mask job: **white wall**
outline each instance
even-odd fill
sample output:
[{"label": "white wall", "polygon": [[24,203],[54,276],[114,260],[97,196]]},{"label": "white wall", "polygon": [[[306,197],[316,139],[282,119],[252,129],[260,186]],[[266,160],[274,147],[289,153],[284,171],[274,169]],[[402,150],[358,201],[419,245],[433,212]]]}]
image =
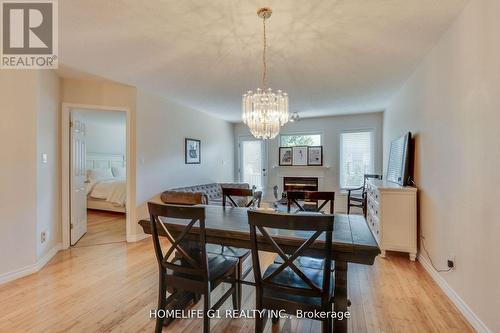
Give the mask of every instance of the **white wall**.
[{"label": "white wall", "polygon": [[86,110],[82,115],[86,125],[86,130],[87,152],[96,153],[126,155],[126,116],[124,112],[114,111],[90,111]]},{"label": "white wall", "polygon": [[[60,183],[61,179],[60,174],[61,170],[60,149],[60,120],[59,77],[52,71],[45,71],[39,71],[39,86],[37,112],[37,229],[36,238],[38,259],[42,257],[61,242],[61,196],[60,191],[61,187]],[[42,231],[46,231],[47,237],[46,241],[42,244],[40,236]],[[47,163],[42,163],[42,153],[47,154]]]},{"label": "white wall", "polygon": [[[147,212],[145,203],[150,199],[165,190],[170,188],[215,182],[226,182],[234,180],[234,158],[233,125],[227,122],[213,117],[207,114],[179,105],[155,95],[144,92],[139,90],[137,96],[137,203],[143,206],[138,215],[144,217]],[[201,139],[201,165],[186,165],[184,159],[184,142],[185,138]]]},{"label": "white wall", "polygon": [[0,74],[0,110],[2,118],[0,122],[0,150],[2,154],[2,163],[0,176],[0,277],[7,272],[13,272],[35,263],[37,256],[36,232],[37,208],[37,148],[36,144],[37,136],[37,115],[36,111],[38,78],[36,71],[2,70]]},{"label": "white wall", "polygon": [[[415,179],[419,191],[420,224],[421,234],[425,236],[425,244],[435,264],[442,268],[446,266],[446,258],[451,255],[455,255],[456,267],[452,272],[440,274],[445,281],[492,332],[500,332],[499,310],[500,306],[500,266],[497,261],[500,254],[500,227],[498,209],[498,199],[500,195],[500,132],[498,128],[500,121],[500,25],[500,0],[474,0],[469,3],[451,28],[422,63],[393,100],[384,117],[384,153],[386,162],[391,139],[408,130],[416,134]],[[479,321],[474,321],[477,330],[486,329]]]},{"label": "white wall", "polygon": [[[0,74],[0,109],[2,120],[0,124],[0,150],[2,154],[2,163],[0,172],[0,283],[35,271],[40,267],[39,260],[51,250],[56,249],[60,241],[59,226],[60,222],[59,167],[59,133],[58,129],[59,111],[59,79],[53,71],[13,71],[3,70]],[[43,230],[48,232],[48,240],[44,243],[40,243],[40,232]],[[41,164],[41,152],[47,153],[48,159],[47,164]]]},{"label": "white wall", "polygon": [[[288,123],[281,129],[280,134],[289,134],[313,132],[321,132],[323,135],[323,164],[326,168],[316,167],[273,167],[279,165],[278,150],[279,152],[279,137],[268,141],[268,184],[264,195],[267,200],[273,200],[272,187],[277,184],[281,189],[282,176],[312,176],[320,178],[320,190],[331,191],[336,191],[335,211],[346,211],[346,198],[339,190],[340,135],[343,131],[352,130],[360,130],[369,129],[374,131],[375,135],[375,172],[380,172],[382,169],[382,140],[383,112],[365,114],[302,119],[298,122]],[[251,136],[250,132],[245,124],[241,123],[234,126],[234,131],[235,141],[237,142],[241,136]],[[235,177],[238,178],[238,163],[235,164]],[[236,146],[236,157],[239,154]]]}]

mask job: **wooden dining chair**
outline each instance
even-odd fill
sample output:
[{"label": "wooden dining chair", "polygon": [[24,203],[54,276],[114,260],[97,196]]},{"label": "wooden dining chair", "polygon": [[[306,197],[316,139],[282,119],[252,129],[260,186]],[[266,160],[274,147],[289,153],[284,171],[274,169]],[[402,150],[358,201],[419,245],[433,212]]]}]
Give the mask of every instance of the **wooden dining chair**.
[{"label": "wooden dining chair", "polygon": [[[250,249],[245,249],[208,243],[206,246],[207,253],[216,254],[233,257],[238,259],[237,273],[238,277],[238,281],[237,286],[239,295],[242,295],[242,281],[248,276],[251,271],[251,264],[244,272],[244,264],[251,253]],[[162,201],[167,204],[183,205],[188,206],[198,205],[203,203],[203,193],[197,192],[191,193],[193,192],[164,192],[161,197]],[[241,308],[241,296],[238,299],[238,308]]]},{"label": "wooden dining chair", "polygon": [[[252,249],[253,267],[256,286],[256,310],[283,310],[289,314],[295,315],[297,310],[329,312],[332,310],[334,283],[331,269],[332,261],[332,234],[334,222],[334,216],[325,214],[317,215],[295,215],[279,213],[266,213],[255,211],[248,211],[248,218]],[[319,269],[312,269],[297,265],[293,262],[305,253],[310,247],[321,235],[324,235],[323,258],[323,266]],[[263,244],[267,245],[265,250],[273,249],[283,260],[282,264],[272,263],[262,274],[260,265],[259,252]],[[294,231],[311,236],[303,242],[289,242],[284,250],[273,237],[274,233],[287,234]],[[329,315],[322,319],[322,332],[332,332],[332,319]],[[259,333],[264,330],[267,317],[263,317],[256,317],[255,332]],[[278,321],[273,317],[273,322]]]},{"label": "wooden dining chair", "polygon": [[[179,290],[187,291],[204,296],[204,319],[203,332],[209,333],[210,329],[210,322],[206,311],[218,309],[228,297],[232,295],[233,308],[237,311],[240,297],[236,286],[237,278],[237,265],[238,261],[236,258],[213,254],[207,254],[206,247],[205,216],[205,207],[178,206],[174,205],[165,205],[149,202],[148,206],[152,228],[152,237],[159,269],[159,283],[158,310],[166,308],[175,298]],[[186,225],[177,238],[173,237],[164,221],[169,218],[188,220]],[[227,282],[232,285],[212,307],[209,293],[223,282]],[[187,242],[185,237],[196,224],[199,229],[199,240]],[[161,332],[164,320],[162,316],[157,316],[155,332]],[[169,248],[163,251],[160,234],[168,239],[170,244]],[[167,291],[171,294],[168,298]]]},{"label": "wooden dining chair", "polygon": [[367,211],[367,198],[366,185],[368,179],[382,179],[382,175],[374,174],[365,174],[364,176],[363,185],[359,187],[353,188],[346,188],[347,194],[348,192],[347,199],[347,214],[350,214],[351,207],[355,207],[363,209],[363,214],[366,219]]},{"label": "wooden dining chair", "polygon": [[[329,210],[330,214],[333,214],[334,208],[335,192],[311,191],[287,191],[287,212],[290,212],[292,204],[296,205],[299,211],[306,211],[306,209],[301,201],[305,201],[314,202],[316,206],[311,210],[319,213],[329,202]],[[324,201],[320,206],[318,201]],[[308,207],[307,211],[311,211]]]},{"label": "wooden dining chair", "polygon": [[[329,203],[329,214],[334,214],[334,210],[335,192],[304,191],[289,191],[287,194],[287,211],[290,212],[292,204],[296,205],[298,209],[296,213],[301,213],[307,211],[300,202],[302,200],[315,202],[316,205],[312,212],[319,213]],[[323,264],[324,259],[312,258],[305,256],[300,256],[295,261],[296,264],[307,268],[320,269]],[[283,263],[283,259],[278,255],[273,262],[279,264]],[[324,201],[320,206],[318,201]],[[334,262],[332,262],[332,267],[334,267]],[[312,210],[308,210],[309,213]]]},{"label": "wooden dining chair", "polygon": [[[245,262],[252,252],[247,249],[210,244],[209,248],[209,252],[220,253],[227,256],[232,256],[239,259],[238,267],[239,277],[239,281],[238,285],[240,296],[242,292],[242,282],[250,273],[252,269],[251,264],[245,271],[243,267]],[[224,210],[229,201],[233,208],[239,206],[235,201],[233,197],[251,197],[251,200],[244,206],[247,207],[256,206],[260,208],[262,192],[251,189],[237,188],[222,188],[223,196],[223,200],[222,202]]]},{"label": "wooden dining chair", "polygon": [[233,197],[251,197],[250,201],[242,206],[247,207],[255,206],[260,207],[261,201],[262,191],[255,191],[251,189],[239,188],[228,188],[224,187],[222,190],[222,204],[225,209],[228,203],[227,201],[228,199],[232,207],[239,207],[241,204],[236,203]]}]

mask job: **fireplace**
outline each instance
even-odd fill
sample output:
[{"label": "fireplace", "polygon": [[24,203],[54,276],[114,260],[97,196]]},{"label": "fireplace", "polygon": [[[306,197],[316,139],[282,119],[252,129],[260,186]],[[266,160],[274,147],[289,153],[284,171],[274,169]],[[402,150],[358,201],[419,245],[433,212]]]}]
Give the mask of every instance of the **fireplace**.
[{"label": "fireplace", "polygon": [[292,191],[318,191],[318,177],[283,177],[283,192]]}]

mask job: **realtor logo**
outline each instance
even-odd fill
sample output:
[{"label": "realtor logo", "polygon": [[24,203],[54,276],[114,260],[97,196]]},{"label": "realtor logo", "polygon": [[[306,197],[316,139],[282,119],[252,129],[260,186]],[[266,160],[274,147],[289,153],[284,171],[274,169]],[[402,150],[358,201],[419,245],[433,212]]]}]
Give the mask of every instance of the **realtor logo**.
[{"label": "realtor logo", "polygon": [[1,26],[1,55],[0,67],[14,69],[44,69],[57,68],[58,62],[57,52],[58,48],[57,2],[55,0],[37,1],[20,1],[4,0],[0,1],[2,25]]}]

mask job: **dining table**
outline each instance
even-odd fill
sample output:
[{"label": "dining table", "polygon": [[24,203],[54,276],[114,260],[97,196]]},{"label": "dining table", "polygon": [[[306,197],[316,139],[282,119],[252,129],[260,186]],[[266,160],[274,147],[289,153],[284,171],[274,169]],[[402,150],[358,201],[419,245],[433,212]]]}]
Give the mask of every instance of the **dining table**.
[{"label": "dining table", "polygon": [[[331,219],[334,224],[333,233],[332,256],[334,263],[334,311],[346,313],[349,305],[347,272],[349,263],[373,265],[376,256],[380,254],[380,249],[364,217],[360,215],[333,214]],[[251,242],[247,211],[253,208],[231,207],[226,207],[211,205],[205,205],[205,230],[207,243],[251,249]],[[292,254],[296,248],[309,238],[310,232],[291,230],[273,230],[269,232],[277,244],[288,254]],[[196,295],[180,291],[171,305],[172,309],[185,309],[200,298]],[[190,221],[179,219],[169,218],[162,220],[170,234],[175,238],[182,232],[185,226]],[[303,254],[311,257],[320,258],[324,257],[324,237],[320,236]],[[185,237],[183,248],[196,250],[200,248],[194,243],[199,242],[199,228],[193,227]],[[347,318],[334,320],[334,332],[347,332]],[[258,237],[259,248],[265,251],[274,252],[274,248],[263,238]],[[149,219],[143,219],[138,222],[146,234],[151,234],[151,224]],[[165,236],[164,228],[158,228],[159,236]],[[168,325],[173,319],[166,321]],[[190,242],[194,244],[186,244]]]}]

